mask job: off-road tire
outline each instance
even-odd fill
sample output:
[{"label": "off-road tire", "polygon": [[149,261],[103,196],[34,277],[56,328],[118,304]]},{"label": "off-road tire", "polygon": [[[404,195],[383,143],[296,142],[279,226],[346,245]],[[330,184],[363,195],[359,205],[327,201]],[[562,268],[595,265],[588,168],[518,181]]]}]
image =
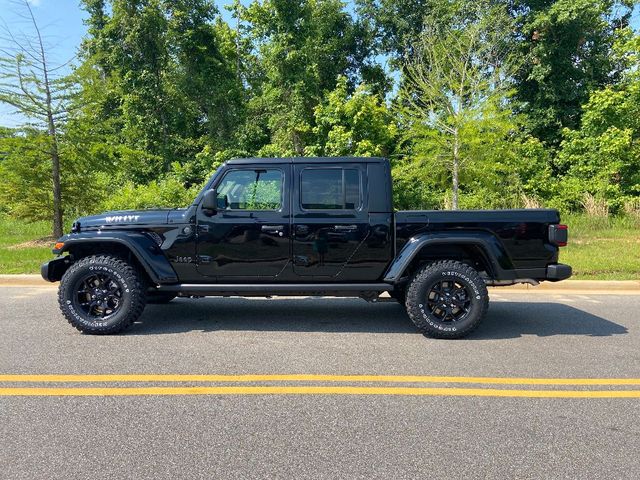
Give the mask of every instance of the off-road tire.
[{"label": "off-road tire", "polygon": [[[61,280],[58,293],[58,300],[62,312],[70,324],[80,331],[87,334],[115,334],[123,331],[139,318],[146,304],[146,285],[143,277],[135,268],[119,257],[107,255],[95,255],[83,258],[73,264],[65,273]],[[103,319],[93,316],[89,313],[83,311],[77,300],[83,279],[93,274],[106,275],[118,286],[120,295],[117,310]]]},{"label": "off-road tire", "polygon": [[177,295],[173,293],[159,292],[151,290],[147,292],[147,297],[146,304],[167,304],[177,297]]},{"label": "off-road tire", "polygon": [[[485,283],[476,270],[466,264],[457,261],[443,260],[426,265],[415,274],[408,285],[406,299],[406,306],[409,317],[421,333],[428,337],[446,339],[455,339],[464,337],[476,329],[486,314],[489,302],[488,292]],[[469,302],[468,312],[456,321],[443,321],[427,307],[429,294],[434,286],[440,282],[456,282],[464,287]]]}]

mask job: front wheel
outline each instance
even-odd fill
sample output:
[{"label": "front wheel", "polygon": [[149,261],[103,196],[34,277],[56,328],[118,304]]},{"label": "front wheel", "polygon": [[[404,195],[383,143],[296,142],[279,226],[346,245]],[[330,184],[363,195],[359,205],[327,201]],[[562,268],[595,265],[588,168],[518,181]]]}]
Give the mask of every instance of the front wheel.
[{"label": "front wheel", "polygon": [[406,305],[409,316],[420,332],[429,337],[450,339],[461,338],[472,332],[480,323],[487,311],[489,298],[485,283],[476,270],[463,263],[449,260],[435,262],[424,267],[415,274],[410,283],[407,290]]},{"label": "front wheel", "polygon": [[111,334],[120,332],[129,327],[141,315],[146,303],[145,287],[144,282],[136,269],[120,258],[107,255],[97,255],[83,258],[74,264],[65,272],[60,284],[58,296],[59,304],[62,312],[72,326],[84,333],[93,334]]}]

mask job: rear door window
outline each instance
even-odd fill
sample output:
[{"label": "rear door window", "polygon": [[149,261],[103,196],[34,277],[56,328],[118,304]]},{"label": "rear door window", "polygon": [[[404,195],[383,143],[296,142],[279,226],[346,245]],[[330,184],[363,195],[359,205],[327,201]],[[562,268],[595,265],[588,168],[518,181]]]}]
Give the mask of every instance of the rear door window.
[{"label": "rear door window", "polygon": [[302,171],[300,177],[301,207],[306,210],[358,210],[361,205],[361,179],[359,170],[350,168],[309,168]]}]

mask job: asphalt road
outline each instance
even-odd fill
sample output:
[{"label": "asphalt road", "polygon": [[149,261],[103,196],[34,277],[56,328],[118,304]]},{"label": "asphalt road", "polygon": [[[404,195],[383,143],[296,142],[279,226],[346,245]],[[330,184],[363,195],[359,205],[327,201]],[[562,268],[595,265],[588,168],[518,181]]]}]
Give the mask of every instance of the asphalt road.
[{"label": "asphalt road", "polygon": [[[488,318],[470,338],[456,341],[429,340],[416,333],[401,307],[394,303],[372,304],[350,299],[179,299],[166,306],[148,306],[140,322],[123,335],[106,337],[84,336],[70,327],[58,312],[53,288],[0,287],[0,478],[154,478],[566,478],[638,478],[640,460],[640,296],[494,292]],[[78,377],[82,374],[111,374],[110,379]],[[27,389],[28,395],[10,396],[15,389]],[[69,375],[55,378],[38,377],[45,374]],[[221,377],[187,377],[183,375],[217,375]],[[596,385],[574,379],[595,379]],[[261,377],[225,377],[250,374]]]}]

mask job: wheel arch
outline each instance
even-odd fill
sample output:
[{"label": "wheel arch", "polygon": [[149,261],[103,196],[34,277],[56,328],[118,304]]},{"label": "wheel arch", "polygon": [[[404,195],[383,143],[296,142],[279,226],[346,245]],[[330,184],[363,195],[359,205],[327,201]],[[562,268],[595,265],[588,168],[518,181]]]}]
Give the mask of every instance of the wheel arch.
[{"label": "wheel arch", "polygon": [[152,283],[159,284],[174,283],[178,281],[177,275],[164,253],[152,238],[142,233],[123,233],[115,232],[104,235],[90,234],[75,234],[64,239],[64,244],[62,248],[55,252],[60,254],[69,253],[74,261],[91,255],[104,254],[113,254],[125,259],[137,266],[147,277]]},{"label": "wheel arch", "polygon": [[485,271],[488,277],[492,279],[507,278],[505,271],[514,269],[512,263],[503,246],[495,236],[486,232],[466,232],[462,233],[431,233],[419,235],[411,238],[405,245],[385,273],[384,281],[390,283],[398,283],[404,278],[416,271],[424,264],[440,260],[457,260],[468,264],[479,271]]}]

